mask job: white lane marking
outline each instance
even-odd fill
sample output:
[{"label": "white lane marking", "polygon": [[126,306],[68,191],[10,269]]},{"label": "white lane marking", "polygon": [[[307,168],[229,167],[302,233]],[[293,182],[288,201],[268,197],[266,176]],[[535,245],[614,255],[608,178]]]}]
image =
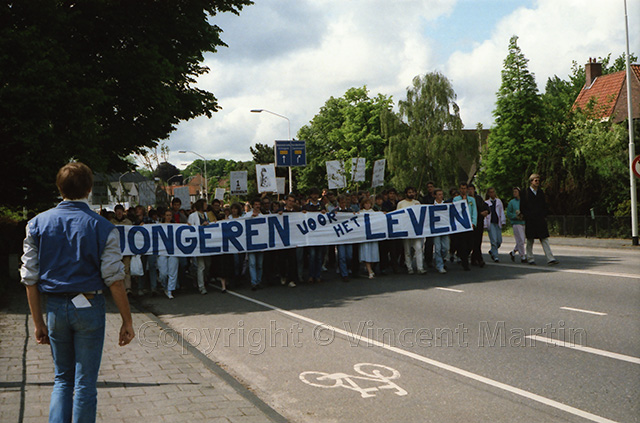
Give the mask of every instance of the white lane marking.
[{"label": "white lane marking", "polygon": [[536,266],[532,266],[525,263],[519,265],[515,264],[497,263],[486,263],[493,266],[509,267],[532,270],[539,270],[553,272],[559,272],[594,275],[598,276],[627,278],[640,280],[640,275],[638,274],[617,273],[575,269],[566,269],[555,267],[549,267],[545,264],[540,264]]},{"label": "white lane marking", "polygon": [[608,313],[588,310],[575,308],[563,306],[564,307],[560,307],[560,309],[571,311],[573,311],[590,314],[601,316],[606,316],[607,314]]},{"label": "white lane marking", "polygon": [[615,421],[602,417],[533,393],[477,374],[422,356],[418,354],[385,344],[376,340],[350,332],[341,329],[263,302],[232,291],[228,291],[230,294],[299,320],[307,322],[317,326],[322,326],[328,329],[344,336],[348,339],[362,341],[416,360],[451,372],[476,381],[514,394],[592,421],[599,423],[616,423]]},{"label": "white lane marking", "polygon": [[[302,372],[299,376],[300,380],[305,383],[315,387],[326,388],[332,388],[341,387],[359,392],[362,398],[369,398],[377,396],[372,392],[376,392],[382,389],[394,389],[397,396],[404,396],[409,393],[390,380],[400,378],[400,372],[395,369],[380,364],[364,363],[359,363],[354,365],[354,369],[360,376],[337,373],[331,374],[322,372],[312,371]],[[362,388],[354,380],[361,380],[369,382],[373,382],[382,384],[376,387]]]},{"label": "white lane marking", "polygon": [[463,293],[465,291],[456,289],[441,287],[436,287],[436,289],[447,291],[459,293]]},{"label": "white lane marking", "polygon": [[574,349],[590,353],[612,358],[637,364],[640,364],[640,358],[635,357],[617,353],[615,353],[590,347],[579,345],[572,343],[559,340],[556,340],[541,336],[535,335],[530,335],[525,337],[534,340],[567,348]]}]

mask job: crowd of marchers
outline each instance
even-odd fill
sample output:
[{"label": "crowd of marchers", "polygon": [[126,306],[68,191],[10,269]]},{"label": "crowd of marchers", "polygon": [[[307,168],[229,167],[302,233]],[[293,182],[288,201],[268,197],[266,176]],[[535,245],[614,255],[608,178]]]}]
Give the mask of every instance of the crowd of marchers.
[{"label": "crowd of marchers", "polygon": [[539,174],[532,174],[527,188],[513,187],[513,197],[507,203],[498,197],[495,188],[488,188],[484,198],[477,192],[474,185],[463,182],[446,192],[429,181],[422,195],[411,185],[400,192],[392,187],[374,195],[367,191],[336,195],[334,191],[312,188],[305,194],[290,194],[278,202],[265,194],[249,202],[226,204],[216,198],[209,205],[203,198],[190,205],[183,205],[179,198],[174,198],[169,208],[148,208],[138,205],[127,210],[120,204],[111,212],[102,209],[101,214],[116,225],[139,225],[161,223],[199,226],[230,219],[241,219],[273,214],[300,212],[352,214],[385,213],[419,204],[439,204],[463,201],[467,203],[473,230],[456,234],[404,240],[397,239],[330,246],[313,246],[271,251],[192,257],[180,257],[168,255],[146,255],[141,257],[132,276],[132,256],[124,256],[125,288],[129,295],[165,295],[172,300],[177,292],[195,289],[204,295],[209,287],[216,286],[222,290],[248,283],[253,291],[268,285],[285,285],[292,288],[301,283],[316,284],[331,278],[334,272],[344,283],[358,277],[372,278],[391,273],[426,274],[429,268],[438,273],[445,273],[454,266],[470,272],[472,266],[485,267],[484,255],[481,249],[484,232],[487,231],[491,247],[487,254],[491,261],[499,262],[503,228],[509,220],[516,243],[508,253],[510,260],[534,265],[533,245],[535,239],[540,240],[548,265],[558,264],[549,247],[549,234],[546,221],[547,208]]}]

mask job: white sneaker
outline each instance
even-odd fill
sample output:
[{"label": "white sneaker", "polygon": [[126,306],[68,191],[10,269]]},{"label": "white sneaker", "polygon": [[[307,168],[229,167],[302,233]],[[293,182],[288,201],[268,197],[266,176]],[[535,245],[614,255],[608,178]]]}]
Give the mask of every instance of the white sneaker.
[{"label": "white sneaker", "polygon": [[439,270],[438,268],[438,272],[442,274],[448,273],[447,272],[444,268],[440,268]]},{"label": "white sneaker", "polygon": [[287,284],[286,279],[287,278],[283,277],[281,279],[281,285],[285,285]]},{"label": "white sneaker", "polygon": [[294,283],[296,282],[290,281],[288,284],[288,286],[292,288],[298,286]]},{"label": "white sneaker", "polygon": [[174,296],[173,296],[171,291],[165,290],[164,291],[165,295],[170,299],[174,299]]},{"label": "white sneaker", "polygon": [[207,292],[206,288],[202,288],[198,291],[200,291],[200,294],[205,295],[207,294]]},{"label": "white sneaker", "polygon": [[410,269],[406,272],[410,275],[414,274],[414,270],[412,269]]}]

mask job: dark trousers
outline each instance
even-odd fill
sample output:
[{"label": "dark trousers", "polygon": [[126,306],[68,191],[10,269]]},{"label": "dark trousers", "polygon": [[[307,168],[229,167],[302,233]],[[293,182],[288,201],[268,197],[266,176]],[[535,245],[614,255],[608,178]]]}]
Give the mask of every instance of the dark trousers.
[{"label": "dark trousers", "polygon": [[379,246],[380,250],[380,265],[382,270],[385,270],[389,268],[392,268],[394,272],[398,270],[398,265],[401,252],[401,244],[400,240],[395,239],[391,240],[387,240],[380,242]]},{"label": "dark trousers", "polygon": [[288,282],[298,282],[298,264],[296,248],[289,248],[291,249],[279,250],[279,263],[278,267],[280,270],[280,274],[282,278],[286,278]]},{"label": "dark trousers", "polygon": [[481,247],[484,229],[484,225],[482,224],[476,227],[473,232],[473,240],[471,258],[471,262],[475,264],[483,262]]},{"label": "dark trousers", "polygon": [[459,257],[460,257],[463,268],[468,269],[469,267],[469,257],[473,244],[473,231],[467,231],[469,232],[464,232],[453,235],[452,237],[455,241]]},{"label": "dark trousers", "polygon": [[425,241],[424,247],[424,265],[427,267],[432,267],[433,265],[434,240],[434,238],[432,237],[427,237]]}]

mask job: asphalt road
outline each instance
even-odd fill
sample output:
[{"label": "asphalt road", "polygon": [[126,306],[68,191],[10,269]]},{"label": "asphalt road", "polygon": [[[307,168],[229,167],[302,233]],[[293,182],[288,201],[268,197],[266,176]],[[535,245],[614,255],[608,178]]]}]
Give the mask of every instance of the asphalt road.
[{"label": "asphalt road", "polygon": [[[244,288],[223,295],[215,291],[204,297],[196,294],[182,295],[171,301],[164,298],[148,298],[142,303],[291,422],[576,422],[593,421],[640,422],[640,250],[552,246],[560,265],[554,267],[514,264],[502,253],[503,262],[466,272],[453,263],[448,274],[391,275],[369,280],[361,277],[345,284],[335,277],[318,285],[301,285],[294,289],[276,286],[254,292]],[[150,339],[140,330],[138,341],[162,346],[169,339]]]}]

